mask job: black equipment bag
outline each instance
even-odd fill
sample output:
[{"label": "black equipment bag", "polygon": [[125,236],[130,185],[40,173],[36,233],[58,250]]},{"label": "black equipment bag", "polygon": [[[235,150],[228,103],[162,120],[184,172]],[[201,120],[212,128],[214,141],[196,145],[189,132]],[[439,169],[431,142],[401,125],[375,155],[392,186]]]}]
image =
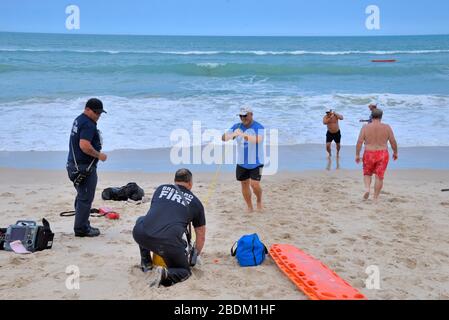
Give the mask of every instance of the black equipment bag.
[{"label": "black equipment bag", "polygon": [[102,199],[105,200],[121,201],[125,201],[129,198],[128,197],[124,188],[124,187],[119,188],[115,187],[110,187],[112,188],[107,188],[103,190],[102,195]]},{"label": "black equipment bag", "polygon": [[104,189],[102,193],[102,199],[104,200],[121,201],[125,201],[129,199],[134,201],[138,201],[142,200],[145,194],[143,189],[139,187],[136,183],[132,182],[126,185],[119,188],[117,187],[113,187]]},{"label": "black equipment bag", "polygon": [[134,201],[141,201],[144,196],[144,190],[137,185],[137,184],[133,182],[126,184],[126,193],[129,199],[133,200]]}]

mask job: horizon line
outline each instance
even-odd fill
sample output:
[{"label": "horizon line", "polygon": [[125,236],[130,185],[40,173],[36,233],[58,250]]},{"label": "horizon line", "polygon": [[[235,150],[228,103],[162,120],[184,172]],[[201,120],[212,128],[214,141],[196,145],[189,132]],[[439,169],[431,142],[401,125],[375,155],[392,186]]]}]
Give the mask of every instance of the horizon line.
[{"label": "horizon line", "polygon": [[343,37],[399,37],[422,36],[449,36],[449,33],[409,34],[404,34],[366,35],[359,34],[347,35],[222,35],[211,35],[189,34],[148,34],[126,33],[89,33],[67,32],[38,32],[20,31],[16,31],[0,30],[0,33],[7,33],[30,34],[62,35],[97,36],[137,36],[168,37],[336,37],[334,38]]}]

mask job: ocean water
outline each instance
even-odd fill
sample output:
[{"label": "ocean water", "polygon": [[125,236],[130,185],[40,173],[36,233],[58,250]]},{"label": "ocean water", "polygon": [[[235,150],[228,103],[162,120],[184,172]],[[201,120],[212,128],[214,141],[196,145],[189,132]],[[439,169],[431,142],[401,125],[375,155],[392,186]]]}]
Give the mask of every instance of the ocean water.
[{"label": "ocean water", "polygon": [[[367,106],[370,102],[378,102],[385,112],[385,121],[394,127],[400,146],[449,146],[449,134],[446,127],[449,122],[449,36],[383,37],[191,37],[67,35],[0,33],[0,151],[67,150],[69,132],[72,121],[82,111],[85,101],[92,96],[101,97],[109,114],[103,115],[98,127],[103,131],[105,150],[167,147],[173,144],[169,138],[173,130],[183,128],[192,132],[192,121],[201,121],[203,129],[225,130],[238,120],[236,113],[242,104],[251,104],[255,110],[255,118],[269,128],[278,130],[280,145],[323,143],[326,129],[322,124],[323,113],[331,107],[345,116],[341,124],[344,145],[355,145],[361,125],[358,120],[369,117]],[[396,59],[397,63],[372,63],[372,59]]]}]

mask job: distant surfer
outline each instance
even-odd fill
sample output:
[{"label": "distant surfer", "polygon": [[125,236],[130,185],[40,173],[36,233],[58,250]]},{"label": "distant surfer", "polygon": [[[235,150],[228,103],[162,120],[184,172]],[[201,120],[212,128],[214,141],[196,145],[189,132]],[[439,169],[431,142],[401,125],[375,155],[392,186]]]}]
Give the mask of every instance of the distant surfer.
[{"label": "distant surfer", "polygon": [[323,124],[326,125],[328,130],[326,134],[326,149],[328,153],[328,157],[331,159],[332,155],[331,146],[333,140],[336,144],[337,154],[338,159],[341,147],[341,132],[339,126],[339,121],[344,119],[344,117],[332,110],[328,110],[326,114],[323,119]]},{"label": "distant surfer", "polygon": [[[371,104],[367,107],[369,108],[371,113],[372,113],[373,110],[377,108],[377,104],[371,103],[373,104]],[[372,121],[372,116],[370,113],[370,116],[368,120],[360,120],[360,122],[364,122],[371,123]]]},{"label": "distant surfer", "polygon": [[398,146],[392,129],[389,125],[381,123],[383,112],[380,108],[375,108],[372,112],[372,122],[362,128],[358,140],[356,150],[356,162],[358,165],[361,161],[360,154],[363,144],[365,144],[365,149],[363,157],[363,169],[365,188],[366,188],[364,196],[365,201],[369,198],[371,189],[372,175],[375,174],[376,178],[374,188],[374,200],[378,199],[383,186],[384,175],[389,162],[388,141],[393,149],[393,158],[396,162],[398,158]]}]

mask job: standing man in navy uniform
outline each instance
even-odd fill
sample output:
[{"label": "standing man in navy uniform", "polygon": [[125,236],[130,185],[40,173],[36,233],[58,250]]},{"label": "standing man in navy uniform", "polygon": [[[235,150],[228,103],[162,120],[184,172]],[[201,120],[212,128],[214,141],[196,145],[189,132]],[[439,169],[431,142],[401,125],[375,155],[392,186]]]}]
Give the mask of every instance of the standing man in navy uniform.
[{"label": "standing man in navy uniform", "polygon": [[75,236],[80,237],[95,237],[100,235],[99,229],[90,226],[89,220],[91,207],[94,199],[97,182],[97,174],[96,169],[98,160],[107,161],[107,155],[101,152],[102,146],[101,132],[97,128],[97,123],[102,113],[107,113],[103,108],[103,103],[98,99],[93,98],[87,101],[87,102],[83,113],[74,120],[70,137],[69,150],[67,165],[67,170],[71,181],[75,181],[81,171],[86,176],[81,182],[75,184],[77,195],[75,201],[75,217],[74,228]]}]

